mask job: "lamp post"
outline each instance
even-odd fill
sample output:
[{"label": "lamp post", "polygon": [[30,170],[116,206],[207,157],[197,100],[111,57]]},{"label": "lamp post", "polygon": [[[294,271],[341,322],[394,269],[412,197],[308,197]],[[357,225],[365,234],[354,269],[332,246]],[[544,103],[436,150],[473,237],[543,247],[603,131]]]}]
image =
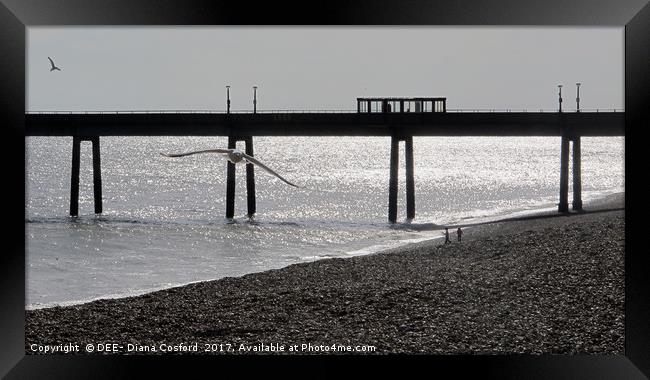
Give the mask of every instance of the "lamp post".
[{"label": "lamp post", "polygon": [[230,98],[230,86],[226,86],[227,90],[227,112],[229,115],[230,111],[230,107],[231,103]]},{"label": "lamp post", "polygon": [[562,112],[562,95],[561,93],[562,85],[558,85],[559,91],[559,112]]},{"label": "lamp post", "polygon": [[579,83],[576,83],[577,89],[577,96],[576,100],[577,104],[577,112],[580,112],[580,101],[579,92],[581,83],[577,82]]},{"label": "lamp post", "polygon": [[256,97],[257,91],[258,86],[253,86],[254,92],[254,97],[253,101],[254,113],[256,113],[257,95]]}]

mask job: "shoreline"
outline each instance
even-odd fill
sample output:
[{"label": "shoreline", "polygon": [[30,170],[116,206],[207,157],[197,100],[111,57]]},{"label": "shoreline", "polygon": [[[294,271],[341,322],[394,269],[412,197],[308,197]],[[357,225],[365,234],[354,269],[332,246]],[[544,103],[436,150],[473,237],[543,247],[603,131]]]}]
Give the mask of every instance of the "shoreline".
[{"label": "shoreline", "polygon": [[[509,227],[510,223],[526,223],[532,226],[541,225],[544,220],[562,219],[598,213],[624,211],[625,209],[625,192],[619,192],[595,199],[584,204],[584,211],[579,212],[571,211],[567,213],[558,213],[555,207],[551,210],[533,210],[529,213],[525,213],[519,216],[507,216],[502,218],[491,220],[467,223],[451,224],[447,226],[450,230],[450,238],[455,238],[456,234],[454,230],[459,227],[468,229],[463,231],[462,237],[465,241],[470,238],[485,237],[485,234],[510,232],[525,227],[521,224],[513,228]],[[442,239],[441,237],[432,240]],[[406,247],[407,245],[398,248]]]},{"label": "shoreline", "polygon": [[[529,209],[519,210],[495,215],[472,218],[470,222],[448,224],[416,223],[412,224],[405,222],[398,223],[389,227],[411,232],[443,232],[445,227],[450,228],[450,237],[454,240],[456,235],[455,231],[457,227],[468,228],[462,232],[474,230],[478,227],[498,223],[530,219],[534,219],[544,215],[559,216],[555,207],[550,207],[545,203],[541,203]],[[111,294],[102,295],[85,299],[56,302],[38,303],[25,306],[25,310],[38,310],[56,307],[67,307],[81,305],[101,300],[124,299],[140,296],[159,291],[181,287],[201,282],[217,281],[224,278],[228,278],[233,276],[222,277],[153,287]],[[400,250],[413,244],[417,244],[441,240],[443,235],[393,240],[378,244],[374,244],[342,253],[339,258],[346,258],[378,254],[389,251]],[[621,197],[624,197],[624,192],[614,192],[585,201],[585,207],[592,209],[601,209],[603,205],[620,203],[622,208]],[[333,258],[328,255],[317,259],[289,264],[287,266]],[[250,274],[261,273],[271,269],[243,274],[239,277]]]},{"label": "shoreline", "polygon": [[190,284],[133,297],[100,300],[73,306],[26,310],[26,353],[34,354],[29,344],[97,343],[107,341],[155,346],[165,342],[228,343],[236,347],[240,344],[279,343],[374,345],[379,353],[586,353],[619,354],[623,352],[624,323],[624,194],[615,194],[598,203],[585,204],[586,213],[553,214],[549,213],[485,223],[468,228],[461,243],[445,244],[438,238],[367,255],[324,259],[246,275]]}]

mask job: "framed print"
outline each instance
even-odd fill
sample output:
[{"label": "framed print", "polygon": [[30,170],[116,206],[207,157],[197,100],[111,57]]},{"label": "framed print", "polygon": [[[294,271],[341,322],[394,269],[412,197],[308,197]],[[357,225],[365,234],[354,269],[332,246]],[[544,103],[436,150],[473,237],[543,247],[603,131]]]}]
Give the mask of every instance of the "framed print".
[{"label": "framed print", "polygon": [[9,378],[87,376],[121,377],[153,367],[165,373],[180,363],[247,372],[259,368],[313,370],[416,368],[463,377],[476,373],[495,378],[642,378],[650,373],[645,255],[629,225],[639,197],[631,144],[648,114],[649,5],[640,0],[617,2],[534,2],[374,1],[287,3],[178,2],[4,1],[0,4],[4,128],[7,134],[6,246],[3,263],[1,374]]}]

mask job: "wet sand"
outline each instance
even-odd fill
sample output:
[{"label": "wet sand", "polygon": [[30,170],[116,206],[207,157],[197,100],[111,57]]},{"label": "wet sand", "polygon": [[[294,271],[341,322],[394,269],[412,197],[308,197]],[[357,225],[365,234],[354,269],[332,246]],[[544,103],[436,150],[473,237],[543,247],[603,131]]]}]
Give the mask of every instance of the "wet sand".
[{"label": "wet sand", "polygon": [[271,347],[283,346],[287,354],[290,346],[298,344],[298,354],[330,353],[332,345],[350,346],[353,351],[357,345],[373,345],[376,353],[483,354],[514,353],[579,353],[622,354],[624,347],[624,243],[625,224],[622,193],[585,206],[586,213],[562,215],[553,212],[511,220],[472,226],[465,231],[462,242],[456,242],[455,226],[451,231],[452,244],[443,244],[444,238],[423,242],[380,253],[359,257],[327,259],[249,275],[187,285],[130,298],[96,301],[81,305],[26,311],[26,353],[33,354],[32,345],[78,344],[83,355],[85,345],[112,342],[122,346],[118,353],[149,353],[135,350],[128,351],[128,346],[160,350],[161,346],[182,348],[197,345],[199,354],[272,352]]}]

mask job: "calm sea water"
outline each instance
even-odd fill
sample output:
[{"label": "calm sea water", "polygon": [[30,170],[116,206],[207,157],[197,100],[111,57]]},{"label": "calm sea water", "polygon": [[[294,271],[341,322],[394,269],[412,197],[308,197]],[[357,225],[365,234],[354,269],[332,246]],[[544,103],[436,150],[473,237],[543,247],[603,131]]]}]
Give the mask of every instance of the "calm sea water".
[{"label": "calm sea water", "polygon": [[[178,152],[227,146],[226,138],[191,137],[175,138],[104,137],[101,142],[104,213],[100,216],[93,215],[91,143],[82,143],[80,217],[68,217],[72,138],[26,137],[27,164],[26,227],[27,308],[33,308],[86,301],[97,298],[127,296],[172,286],[266,270],[327,257],[349,257],[441,235],[439,231],[417,227],[470,221],[552,206],[558,201],[560,138],[414,137],[415,161],[416,219],[411,226],[401,224],[396,228],[387,223],[389,138],[343,138],[255,137],[255,156],[291,181],[309,189],[295,189],[260,170],[256,171],[257,213],[253,221],[246,218],[245,167],[237,165],[236,216],[234,222],[225,220],[225,191],[226,161],[217,155],[198,155],[175,159],[163,157],[158,152]],[[624,190],[624,138],[582,138],[583,197],[587,200]],[[403,150],[400,146],[399,217],[405,217]]]}]

